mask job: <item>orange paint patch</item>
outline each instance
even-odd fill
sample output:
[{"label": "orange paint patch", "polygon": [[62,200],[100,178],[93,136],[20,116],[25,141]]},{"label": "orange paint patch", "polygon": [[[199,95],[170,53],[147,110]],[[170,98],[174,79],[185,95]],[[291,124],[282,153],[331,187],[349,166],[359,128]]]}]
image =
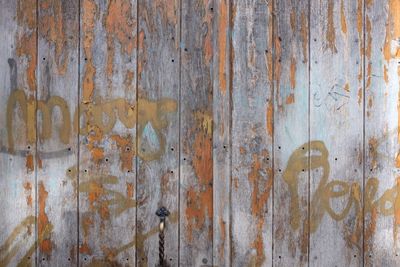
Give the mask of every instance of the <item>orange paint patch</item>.
[{"label": "orange paint patch", "polygon": [[32,186],[30,182],[25,182],[23,186],[25,190],[25,194],[27,195],[26,198],[27,205],[30,207],[32,207]]},{"label": "orange paint patch", "polygon": [[219,4],[219,17],[218,15],[219,23],[218,39],[219,67],[219,74],[218,72],[219,80],[219,86],[221,91],[224,96],[226,92],[226,54],[227,34],[228,28],[227,26],[228,22],[227,9],[226,0],[221,0]]},{"label": "orange paint patch", "polygon": [[49,220],[47,215],[46,212],[46,201],[48,196],[48,192],[45,189],[44,185],[42,181],[39,182],[38,195],[38,210],[39,208],[38,215],[38,236],[43,238],[39,244],[39,248],[41,252],[50,255],[52,251],[53,247],[53,245],[50,237],[48,236],[44,236],[44,233],[48,232],[49,228],[53,227]]},{"label": "orange paint patch", "polygon": [[341,9],[340,13],[341,19],[341,29],[344,34],[347,34],[347,26],[345,12],[344,4],[344,0],[342,0],[341,3]]},{"label": "orange paint patch", "polygon": [[[39,22],[40,32],[43,38],[44,38],[55,47],[55,61],[59,74],[63,75],[66,72],[68,60],[68,56],[65,52],[69,53],[70,49],[64,49],[67,44],[68,40],[65,33],[66,29],[78,29],[77,25],[70,25],[66,28],[65,22],[65,18],[63,15],[62,5],[62,1],[58,0],[49,0],[45,1],[42,1],[40,5],[41,10],[40,11]],[[71,21],[67,22],[71,23]]]},{"label": "orange paint patch", "polygon": [[295,58],[293,57],[291,58],[290,73],[290,84],[292,89],[294,89],[296,86],[296,67],[297,63]]},{"label": "orange paint patch", "polygon": [[369,156],[371,160],[371,168],[375,169],[377,167],[378,153],[377,149],[378,147],[378,140],[375,138],[370,138],[368,142],[369,146]]},{"label": "orange paint patch", "polygon": [[328,7],[328,12],[327,29],[326,34],[327,46],[326,48],[331,50],[331,52],[336,53],[337,53],[336,42],[336,36],[334,24],[334,19],[333,15],[334,7],[334,2],[333,0],[329,0]]},{"label": "orange paint patch", "polygon": [[287,96],[286,100],[286,104],[293,104],[295,102],[295,98],[293,93],[291,94],[288,96]]},{"label": "orange paint patch", "polygon": [[270,137],[272,137],[273,133],[273,101],[269,101],[266,112],[266,118],[267,132]]},{"label": "orange paint patch", "polygon": [[134,184],[132,183],[128,183],[127,181],[126,186],[126,193],[128,198],[133,198],[134,194]]},{"label": "orange paint patch", "polygon": [[116,41],[117,41],[121,48],[122,52],[126,55],[131,55],[134,48],[135,44],[132,37],[136,31],[136,22],[133,18],[133,13],[131,1],[127,0],[115,0],[109,2],[107,13],[105,20],[105,26],[107,34],[107,45],[108,51],[106,72],[111,84],[111,78],[113,74],[113,71]]},{"label": "orange paint patch", "polygon": [[82,7],[82,17],[83,45],[83,49],[85,57],[84,74],[82,84],[83,103],[90,103],[93,93],[95,87],[94,82],[96,71],[95,67],[93,63],[93,55],[92,50],[95,36],[94,35],[94,28],[96,19],[98,15],[97,12],[97,7],[96,3],[92,0],[83,0]]},{"label": "orange paint patch", "polygon": [[[272,182],[271,169],[268,169],[267,172],[270,177],[263,177],[260,172],[265,168],[264,163],[259,155],[253,153],[253,161],[250,172],[248,175],[248,181],[252,184],[251,203],[251,212],[254,218],[257,219],[257,232],[255,241],[253,242],[253,246],[257,252],[257,266],[261,266],[265,259],[264,249],[264,245],[262,237],[265,211],[272,187]],[[268,153],[264,150],[261,157],[267,157]],[[267,178],[267,180],[263,179]]]},{"label": "orange paint patch", "polygon": [[26,168],[28,172],[30,172],[34,171],[34,159],[33,155],[30,154],[26,156]]},{"label": "orange paint patch", "polygon": [[89,127],[92,128],[87,137],[88,142],[87,147],[91,153],[92,159],[95,163],[100,163],[104,158],[104,149],[98,146],[98,144],[103,138],[103,134],[100,128],[98,127]]},{"label": "orange paint patch", "polygon": [[90,217],[86,216],[84,216],[82,221],[83,235],[83,242],[79,249],[79,252],[83,254],[91,255],[92,253],[92,251],[87,242],[88,242],[87,239],[88,239],[90,227],[93,225],[93,221]]},{"label": "orange paint patch", "polygon": [[113,135],[112,134],[111,139],[115,141],[118,147],[120,152],[120,156],[121,168],[123,170],[132,170],[133,168],[133,159],[135,155],[135,150],[134,148],[135,146],[133,142],[136,141],[129,135],[125,138],[118,135]]},{"label": "orange paint patch", "polygon": [[344,87],[344,89],[346,92],[350,92],[350,87],[349,83],[346,83]]},{"label": "orange paint patch", "polygon": [[[212,142],[210,139],[210,135],[206,134],[207,131],[201,131],[196,134],[193,147],[194,149],[193,165],[196,176],[198,179],[197,184],[190,186],[186,194],[187,196],[187,206],[185,212],[187,223],[187,232],[189,241],[193,240],[193,232],[203,232],[207,231],[210,239],[212,236],[212,224],[206,223],[212,221],[213,211],[213,197],[212,182],[213,178],[212,173]],[[207,226],[207,230],[203,228]]]},{"label": "orange paint patch", "polygon": [[17,6],[17,20],[18,24],[23,30],[19,35],[17,42],[16,53],[18,57],[24,57],[28,60],[26,72],[26,79],[28,84],[28,88],[32,91],[36,91],[36,75],[37,55],[36,51],[37,46],[36,37],[37,34],[36,29],[37,24],[36,15],[36,0],[19,0]]},{"label": "orange paint patch", "polygon": [[307,15],[303,12],[302,11],[301,18],[301,36],[303,52],[304,62],[305,64],[308,60],[308,37],[309,39],[308,30],[308,20]]},{"label": "orange paint patch", "polygon": [[400,1],[398,0],[389,0],[389,10],[388,8],[389,13],[388,22],[386,28],[386,35],[384,47],[383,51],[385,60],[389,62],[391,58],[400,57],[400,46],[396,46],[398,47],[394,49],[392,49],[392,40],[395,40],[400,38]]}]

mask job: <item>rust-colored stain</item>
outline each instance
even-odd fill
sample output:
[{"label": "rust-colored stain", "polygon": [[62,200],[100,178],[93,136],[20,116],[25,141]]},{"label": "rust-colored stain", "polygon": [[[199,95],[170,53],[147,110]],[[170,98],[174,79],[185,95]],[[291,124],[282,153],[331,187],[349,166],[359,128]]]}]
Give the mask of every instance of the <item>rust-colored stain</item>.
[{"label": "rust-colored stain", "polygon": [[221,91],[225,96],[226,90],[226,56],[227,52],[226,47],[227,44],[228,24],[227,7],[226,0],[221,0],[219,4],[219,14],[218,18],[219,20],[218,43],[218,52],[219,56],[218,60],[219,67],[218,65],[219,74],[218,72],[219,82],[219,86]]},{"label": "rust-colored stain", "polygon": [[[366,33],[367,38],[366,43],[366,48],[365,52],[368,59],[371,60],[372,52],[372,36],[371,31],[372,29],[371,22],[368,16],[366,18],[366,29],[367,35]],[[370,62],[368,62],[367,69],[367,75],[366,73],[367,79],[366,88],[369,88],[371,84],[372,74],[372,63]]]},{"label": "rust-colored stain", "polygon": [[27,205],[30,207],[32,207],[32,186],[30,182],[26,182],[23,184],[24,190],[25,188],[26,199]]},{"label": "rust-colored stain", "polygon": [[111,84],[111,80],[113,73],[116,42],[117,42],[122,51],[126,55],[131,55],[136,44],[133,40],[134,33],[136,33],[136,21],[134,20],[133,13],[132,2],[128,0],[113,0],[109,2],[105,19],[105,27],[107,34],[107,63],[106,72],[109,79],[109,83]]},{"label": "rust-colored stain", "polygon": [[361,105],[363,98],[363,89],[360,87],[358,90],[358,95],[357,93],[358,99],[358,104]]},{"label": "rust-colored stain", "polygon": [[127,170],[129,171],[133,169],[133,160],[136,152],[135,151],[135,146],[134,141],[136,140],[129,135],[127,137],[123,137],[119,135],[113,135],[112,134],[111,139],[115,141],[119,149],[120,153],[121,170]]},{"label": "rust-colored stain", "polygon": [[26,156],[26,165],[25,163],[27,171],[30,172],[34,171],[34,158],[32,154],[30,154]]},{"label": "rust-colored stain", "polygon": [[93,54],[92,50],[95,36],[94,31],[95,24],[97,16],[98,8],[94,0],[83,0],[82,5],[82,21],[83,43],[83,49],[85,57],[84,73],[83,78],[82,85],[83,103],[88,103],[91,101],[93,93],[95,87],[94,82],[96,71],[93,61]]},{"label": "rust-colored stain", "polygon": [[68,39],[66,35],[66,29],[78,29],[77,25],[73,25],[69,24],[66,27],[66,23],[71,23],[71,21],[66,22],[64,15],[63,9],[63,5],[61,0],[40,0],[39,32],[43,38],[45,38],[47,41],[55,46],[55,61],[59,74],[64,75],[68,66],[68,54],[67,54],[70,50],[65,48],[68,43]]},{"label": "rust-colored stain", "polygon": [[207,134],[207,129],[199,132],[195,136],[193,147],[194,151],[193,164],[194,169],[198,182],[196,186],[193,185],[189,187],[186,194],[187,196],[187,206],[185,211],[187,223],[187,233],[189,241],[193,241],[193,233],[197,231],[208,231],[209,237],[210,239],[212,235],[212,227],[210,224],[207,229],[203,229],[206,225],[207,221],[211,223],[213,214],[213,195],[212,182],[213,178],[212,173],[212,141],[210,140],[211,136]]},{"label": "rust-colored stain", "polygon": [[28,61],[26,72],[26,77],[28,88],[32,91],[36,91],[36,76],[37,54],[36,52],[37,48],[36,36],[37,36],[36,28],[37,24],[36,16],[37,0],[18,0],[17,7],[17,20],[18,24],[22,27],[23,31],[17,35],[17,42],[16,53],[18,57],[26,57]]},{"label": "rust-colored stain", "polygon": [[334,21],[334,0],[329,0],[328,3],[328,17],[327,22],[326,39],[327,43],[326,45],[326,49],[330,49],[332,53],[337,53],[336,42],[336,37]]},{"label": "rust-colored stain", "polygon": [[341,17],[341,29],[344,34],[347,34],[347,26],[345,12],[344,0],[341,0],[340,19]]},{"label": "rust-colored stain", "polygon": [[385,64],[383,67],[384,67],[384,80],[387,85],[389,82],[388,72],[388,68]]},{"label": "rust-colored stain", "polygon": [[277,98],[279,98],[280,87],[281,71],[281,55],[282,51],[281,42],[281,38],[279,37],[275,37],[275,59],[276,57],[275,64],[275,71],[274,69],[275,76],[274,76],[276,83],[276,88]]},{"label": "rust-colored stain", "polygon": [[222,217],[223,216],[220,216],[218,222],[219,220],[219,226],[220,230],[219,230],[221,234],[220,237],[221,242],[219,247],[218,249],[220,258],[223,259],[225,254],[224,245],[225,247],[226,233],[226,224]]},{"label": "rust-colored stain", "polygon": [[[38,234],[39,236],[43,236],[43,232],[44,233],[48,231],[47,229],[51,229],[54,227],[53,226],[50,222],[48,216],[46,212],[46,202],[48,197],[48,193],[46,190],[42,181],[40,181],[38,185]],[[53,248],[53,244],[51,240],[51,236],[47,236],[49,237],[44,237],[39,244],[39,248],[41,252],[46,254],[49,255],[52,253]]]},{"label": "rust-colored stain", "polygon": [[147,53],[143,52],[145,51],[145,47],[144,42],[145,34],[143,30],[141,30],[138,34],[138,50],[140,51],[144,51],[140,54],[141,56],[141,60],[138,60],[137,65],[137,79],[139,79],[140,81],[142,74],[144,65],[143,67],[143,65],[146,61],[146,57]]}]

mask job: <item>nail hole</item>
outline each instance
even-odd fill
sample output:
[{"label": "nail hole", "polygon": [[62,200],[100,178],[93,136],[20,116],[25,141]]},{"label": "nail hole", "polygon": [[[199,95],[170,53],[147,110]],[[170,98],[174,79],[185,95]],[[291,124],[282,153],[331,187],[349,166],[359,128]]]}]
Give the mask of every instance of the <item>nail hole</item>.
[{"label": "nail hole", "polygon": [[68,169],[68,172],[71,172],[71,169]]},{"label": "nail hole", "polygon": [[42,258],[42,261],[45,261],[45,258]]},{"label": "nail hole", "polygon": [[71,151],[71,148],[68,148],[68,151]]},{"label": "nail hole", "polygon": [[128,257],[127,259],[126,257],[126,261],[129,261]]},{"label": "nail hole", "polygon": [[172,261],[174,259],[171,258],[168,260]]},{"label": "nail hole", "polygon": [[68,261],[71,261],[70,257],[69,259],[68,257]]},{"label": "nail hole", "polygon": [[31,149],[31,146],[27,146],[28,149]]},{"label": "nail hole", "polygon": [[371,167],[370,171],[372,172],[373,170]]},{"label": "nail hole", "polygon": [[279,172],[281,172],[281,169],[278,169]]},{"label": "nail hole", "polygon": [[187,52],[189,50],[187,48],[183,48],[185,49],[183,50]]},{"label": "nail hole", "polygon": [[172,146],[171,151],[174,151],[174,148]]},{"label": "nail hole", "polygon": [[85,58],[83,59],[86,61],[89,59]]},{"label": "nail hole", "polygon": [[130,147],[127,147],[126,150],[129,151],[130,151]]},{"label": "nail hole", "polygon": [[183,158],[184,161],[186,161],[186,158]]},{"label": "nail hole", "polygon": [[84,260],[87,261],[87,258],[85,256]]},{"label": "nail hole", "polygon": [[43,61],[47,60],[45,59],[47,58],[43,57]]},{"label": "nail hole", "polygon": [[303,173],[305,170],[306,169],[302,169]]},{"label": "nail hole", "polygon": [[211,7],[210,10],[213,11],[213,7]]},{"label": "nail hole", "polygon": [[356,255],[354,255],[354,258],[356,258]]},{"label": "nail hole", "polygon": [[173,62],[174,62],[174,59],[170,60]]},{"label": "nail hole", "polygon": [[279,254],[278,258],[281,259],[281,256]]},{"label": "nail hole", "polygon": [[335,161],[337,161],[337,158],[335,158]]},{"label": "nail hole", "polygon": [[85,168],[84,172],[87,173],[87,170]]},{"label": "nail hole", "polygon": [[225,145],[223,147],[225,150],[227,146]]},{"label": "nail hole", "polygon": [[269,161],[270,159],[268,156],[266,160]]},{"label": "nail hole", "polygon": [[270,51],[266,50],[265,49],[265,53],[268,53]]},{"label": "nail hole", "polygon": [[130,173],[130,170],[128,170],[127,173]]},{"label": "nail hole", "polygon": [[170,172],[171,174],[174,173],[172,169]]},{"label": "nail hole", "polygon": [[302,147],[302,150],[306,149],[304,148],[306,147]]},{"label": "nail hole", "polygon": [[278,149],[281,149],[281,146],[278,146]]}]

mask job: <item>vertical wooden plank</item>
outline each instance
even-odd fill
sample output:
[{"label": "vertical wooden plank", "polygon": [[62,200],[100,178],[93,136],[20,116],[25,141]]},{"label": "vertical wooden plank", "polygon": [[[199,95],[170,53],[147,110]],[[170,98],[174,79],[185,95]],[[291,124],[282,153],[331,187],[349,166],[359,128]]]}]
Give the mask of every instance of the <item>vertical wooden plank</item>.
[{"label": "vertical wooden plank", "polygon": [[308,224],[309,214],[308,210],[309,186],[308,159],[309,153],[308,143],[309,139],[309,54],[309,1],[297,1],[285,0],[283,1],[275,1],[276,18],[274,39],[275,43],[275,59],[274,68],[275,72],[274,123],[274,216],[274,265],[279,266],[304,266],[308,264],[308,243],[309,239]]},{"label": "vertical wooden plank", "polygon": [[213,47],[212,43],[213,33],[212,29],[214,8],[213,1],[182,1],[182,20],[181,41],[183,48],[181,55],[181,107],[180,111],[181,117],[181,143],[180,152],[181,156],[180,179],[180,266],[191,266],[212,265],[213,236],[213,154],[212,145],[213,121],[212,117],[213,85],[212,81]]},{"label": "vertical wooden plank", "polygon": [[231,196],[232,200],[232,266],[272,266],[272,189],[273,185],[272,152],[273,120],[272,122],[273,103],[272,58],[270,54],[272,50],[272,1],[233,1],[232,14],[233,25],[232,42],[232,62],[233,66],[232,75],[232,188]]},{"label": "vertical wooden plank", "polygon": [[363,1],[336,1],[332,0],[326,1],[311,0],[310,29],[311,36],[310,53],[311,66],[310,81],[310,94],[311,98],[310,117],[310,169],[311,174],[310,187],[310,266],[357,266],[362,265],[362,232],[363,226],[362,209],[363,171],[363,75],[362,61],[363,45]]},{"label": "vertical wooden plank", "polygon": [[48,235],[38,242],[38,260],[41,266],[66,266],[77,263],[77,193],[76,189],[77,177],[69,175],[67,170],[77,163],[78,148],[77,143],[77,133],[72,131],[72,119],[78,104],[78,78],[79,6],[78,1],[40,0],[38,18],[38,56],[39,60],[38,69],[38,148],[39,152],[38,157],[38,234],[48,231]]},{"label": "vertical wooden plank", "polygon": [[214,266],[230,266],[230,190],[231,170],[230,166],[231,154],[230,138],[231,128],[231,112],[230,97],[231,99],[230,82],[230,34],[230,0],[222,0],[220,1],[215,1],[213,8],[215,12],[213,24],[213,30],[216,34],[213,37],[213,49],[214,53],[213,62],[213,119],[214,123],[213,132],[213,176],[214,180],[213,197],[213,220],[213,262]]},{"label": "vertical wooden plank", "polygon": [[135,265],[135,258],[136,202],[135,198],[136,182],[136,126],[137,122],[136,83],[137,5],[135,1],[125,0],[82,0],[81,5],[81,56],[80,60],[82,64],[80,80],[81,84],[81,95],[79,116],[74,117],[79,121],[80,142],[79,187],[80,196],[79,217],[80,265],[86,266],[119,265]]},{"label": "vertical wooden plank", "polygon": [[399,202],[400,190],[399,185],[400,179],[400,125],[400,101],[400,19],[400,0],[386,0],[384,1],[366,1],[365,30],[365,142],[366,159],[365,168],[365,229],[364,233],[365,245],[365,252],[364,257],[366,266],[400,266],[399,230],[400,218]]},{"label": "vertical wooden plank", "polygon": [[[37,55],[37,25],[36,12],[37,8],[35,0],[17,1],[0,0],[0,7],[1,12],[0,21],[0,64],[1,68],[0,77],[2,87],[0,91],[0,105],[2,109],[0,113],[0,169],[0,209],[2,213],[0,221],[0,266],[30,265],[35,263],[36,219],[35,215],[36,183],[35,175],[36,169],[35,161],[36,155],[36,119],[35,115],[36,103],[36,77]],[[39,240],[44,237],[46,233],[40,233]]]},{"label": "vertical wooden plank", "polygon": [[178,200],[179,194],[179,115],[178,111],[179,93],[179,24],[180,6],[178,0],[170,1],[157,1],[143,0],[138,3],[139,38],[138,55],[138,92],[139,96],[138,103],[138,164],[137,197],[138,201],[137,220],[137,264],[141,266],[155,266],[159,263],[158,246],[158,234],[148,235],[153,229],[158,229],[159,219],[155,213],[162,206],[166,207],[171,213],[166,222],[165,237],[165,257],[172,266],[176,266],[178,262],[178,228],[177,219],[179,204]]}]

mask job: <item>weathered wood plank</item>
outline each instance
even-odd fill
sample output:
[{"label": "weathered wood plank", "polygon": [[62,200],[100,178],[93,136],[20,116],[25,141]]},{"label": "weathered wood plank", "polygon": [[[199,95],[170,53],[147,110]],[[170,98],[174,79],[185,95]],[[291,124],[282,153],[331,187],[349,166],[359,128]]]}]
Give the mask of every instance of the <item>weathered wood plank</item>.
[{"label": "weathered wood plank", "polygon": [[230,246],[231,242],[230,235],[230,194],[231,174],[230,161],[231,157],[230,134],[231,107],[230,102],[231,95],[230,78],[230,64],[231,60],[230,55],[231,38],[230,29],[231,24],[230,19],[230,6],[231,2],[227,0],[215,1],[213,7],[214,11],[213,32],[217,33],[213,37],[213,49],[214,53],[213,62],[213,122],[213,180],[213,199],[213,262],[214,266],[230,266]]},{"label": "weathered wood plank", "polygon": [[[0,199],[0,208],[2,215],[0,221],[0,266],[30,265],[35,263],[35,240],[37,235],[35,211],[36,207],[36,181],[35,176],[37,167],[36,162],[36,120],[35,116],[36,102],[36,92],[37,40],[36,0],[5,1],[1,0],[0,5],[1,14],[0,19],[0,78],[2,87],[0,91],[0,106],[2,110],[0,114],[0,186],[1,190]],[[39,232],[39,240],[44,237],[47,233]]]},{"label": "weathered wood plank", "polygon": [[213,1],[198,1],[182,1],[182,20],[181,41],[183,48],[181,55],[181,123],[180,134],[181,140],[180,153],[181,157],[180,172],[180,265],[189,266],[212,265],[213,237],[213,158],[212,121],[213,85],[212,79],[213,49],[213,16],[214,10]]},{"label": "weathered wood plank", "polygon": [[78,146],[77,132],[72,130],[72,119],[78,104],[78,79],[79,5],[77,0],[72,1],[50,0],[40,0],[39,4],[38,37],[39,35],[38,52],[39,63],[38,68],[38,148],[39,152],[38,157],[39,162],[37,171],[38,191],[38,233],[49,231],[48,236],[38,243],[38,260],[41,266],[69,266],[77,263],[77,226],[77,175],[71,176],[67,170],[77,164]]},{"label": "weathered wood plank", "polygon": [[231,213],[232,243],[232,266],[272,266],[272,190],[273,184],[272,153],[272,129],[273,125],[272,116],[273,103],[272,58],[269,54],[272,50],[272,1],[233,1],[232,14],[233,25],[232,32],[232,159],[232,209]]},{"label": "weathered wood plank", "polygon": [[310,51],[311,68],[310,79],[310,140],[310,170],[311,174],[310,183],[310,266],[362,266],[363,245],[362,235],[363,223],[362,201],[363,179],[363,73],[362,63],[363,43],[363,1],[330,1],[311,0],[310,29],[311,38]]},{"label": "weathered wood plank", "polygon": [[399,186],[400,148],[399,120],[400,116],[399,104],[400,68],[400,0],[386,0],[384,1],[366,1],[365,28],[365,133],[365,142],[364,147],[366,152],[365,175],[365,228],[364,232],[365,246],[364,262],[366,266],[400,266],[399,229],[399,202],[400,190]]},{"label": "weathered wood plank", "polygon": [[138,134],[138,151],[139,159],[138,164],[137,197],[139,201],[137,213],[137,257],[139,266],[155,266],[159,263],[158,246],[158,234],[144,239],[150,230],[158,227],[160,220],[155,214],[158,208],[165,206],[171,213],[166,222],[165,237],[165,259],[173,266],[178,266],[178,219],[179,201],[179,115],[178,111],[179,95],[179,54],[180,50],[179,41],[180,6],[178,0],[170,1],[163,1],[141,0],[138,4],[139,38],[138,55],[138,71],[139,117],[137,130]]},{"label": "weathered wood plank", "polygon": [[81,93],[79,122],[80,144],[79,181],[79,218],[80,264],[85,266],[118,265],[135,265],[135,245],[138,238],[135,234],[136,226],[136,202],[135,198],[136,182],[136,173],[135,162],[137,153],[136,144],[137,109],[136,92],[136,59],[137,5],[135,1],[125,0],[82,0],[81,5],[81,56],[80,60],[82,64],[80,80],[81,84]]},{"label": "weathered wood plank", "polygon": [[309,214],[308,210],[309,184],[308,160],[309,152],[309,54],[309,1],[294,2],[290,0],[276,1],[275,3],[275,11],[276,17],[274,38],[275,42],[274,81],[275,79],[274,96],[274,203],[274,265],[279,266],[304,266],[308,264],[308,251],[309,233],[308,228]]}]

